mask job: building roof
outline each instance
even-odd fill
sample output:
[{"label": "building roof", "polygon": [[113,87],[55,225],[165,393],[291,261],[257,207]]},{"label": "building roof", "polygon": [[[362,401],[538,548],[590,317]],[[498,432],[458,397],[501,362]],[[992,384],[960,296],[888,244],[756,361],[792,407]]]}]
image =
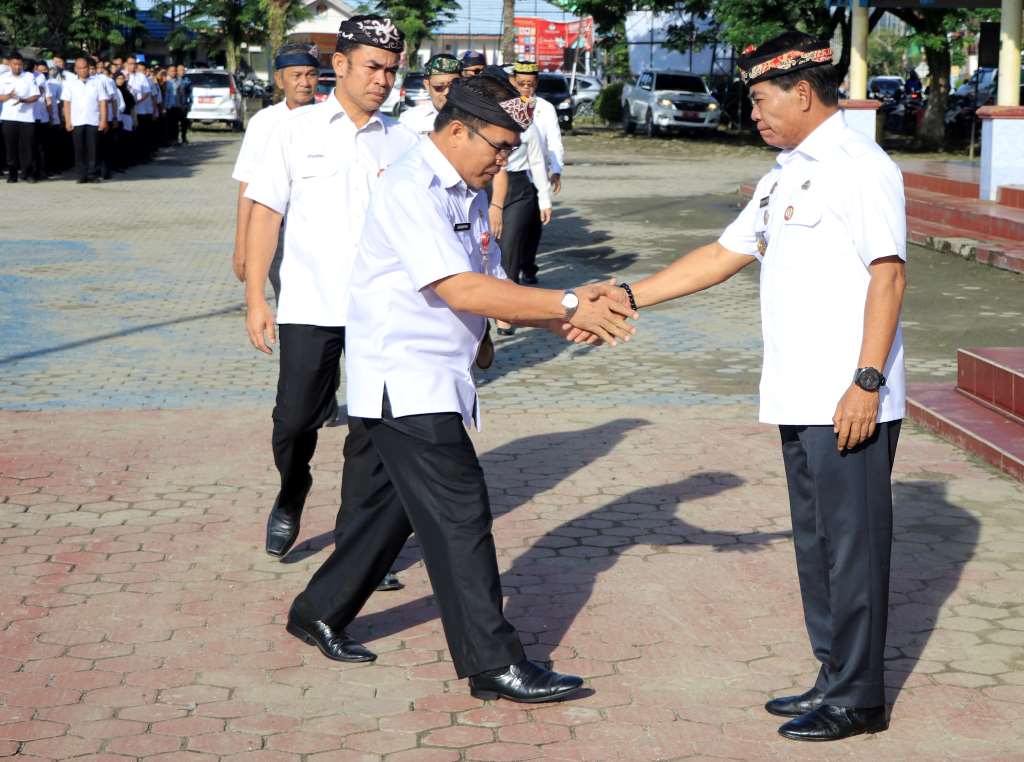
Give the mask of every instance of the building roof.
[{"label": "building roof", "polygon": [[[456,36],[479,35],[500,35],[502,30],[502,0],[459,0],[461,8],[455,12],[454,20],[435,30],[434,35],[452,35]],[[572,14],[544,0],[515,0],[515,15],[519,17],[537,17],[555,21],[570,21],[574,18]]]}]

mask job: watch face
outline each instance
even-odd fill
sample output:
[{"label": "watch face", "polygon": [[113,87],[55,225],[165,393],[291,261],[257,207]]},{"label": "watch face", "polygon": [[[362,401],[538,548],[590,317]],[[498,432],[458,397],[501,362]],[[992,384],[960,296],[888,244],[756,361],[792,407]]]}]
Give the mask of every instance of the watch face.
[{"label": "watch face", "polygon": [[573,292],[566,292],[563,297],[561,304],[567,309],[574,309],[578,307],[579,301],[578,296]]},{"label": "watch face", "polygon": [[874,391],[879,388],[881,379],[881,374],[876,370],[872,368],[868,368],[861,371],[858,380],[859,385],[866,390],[870,391]]}]

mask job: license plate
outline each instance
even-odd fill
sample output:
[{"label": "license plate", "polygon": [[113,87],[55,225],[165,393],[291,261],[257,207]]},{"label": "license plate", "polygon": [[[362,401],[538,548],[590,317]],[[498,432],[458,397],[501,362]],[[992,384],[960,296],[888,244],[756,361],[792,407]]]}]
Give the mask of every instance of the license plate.
[{"label": "license plate", "polygon": [[682,116],[686,120],[694,121],[698,121],[702,118],[699,112],[691,111],[684,111]]},{"label": "license plate", "polygon": [[215,96],[198,96],[198,103],[209,104],[215,103],[217,99]]}]

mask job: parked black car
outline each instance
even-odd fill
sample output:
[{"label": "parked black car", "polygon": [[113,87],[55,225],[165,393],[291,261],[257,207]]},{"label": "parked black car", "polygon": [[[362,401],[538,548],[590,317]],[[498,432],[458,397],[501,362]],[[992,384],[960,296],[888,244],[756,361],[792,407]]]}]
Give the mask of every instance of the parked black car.
[{"label": "parked black car", "polygon": [[405,77],[401,85],[401,109],[411,108],[429,100],[430,96],[427,86],[426,78],[423,73],[409,72]]},{"label": "parked black car", "polygon": [[571,129],[573,121],[573,103],[567,80],[561,73],[542,72],[539,76],[537,91],[537,96],[545,99],[555,107],[559,120],[559,124],[562,129]]}]

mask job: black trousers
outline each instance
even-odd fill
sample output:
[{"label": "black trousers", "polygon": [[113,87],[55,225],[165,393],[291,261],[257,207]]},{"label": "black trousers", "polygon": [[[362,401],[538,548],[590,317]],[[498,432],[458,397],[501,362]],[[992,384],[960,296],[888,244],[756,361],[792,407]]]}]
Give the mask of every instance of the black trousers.
[{"label": "black trousers", "polygon": [[105,179],[110,179],[112,175],[115,153],[115,140],[114,127],[111,125],[106,132],[98,133],[97,140],[97,172]]},{"label": "black trousers", "polygon": [[170,107],[167,112],[167,136],[169,141],[173,143],[179,141],[179,135],[184,133],[182,123],[184,120],[184,111],[179,107]]},{"label": "black trousers", "polygon": [[98,146],[99,132],[97,126],[87,125],[75,126],[72,134],[74,149],[76,171],[80,179],[95,179],[98,175]]},{"label": "black trousers", "polygon": [[537,272],[536,258],[543,227],[541,223],[537,192],[526,171],[508,173],[508,188],[502,216],[502,235],[499,242],[502,254],[502,266],[509,278],[519,284],[521,276],[536,276]]},{"label": "black trousers", "polygon": [[139,153],[138,159],[141,161],[148,161],[152,156],[156,149],[154,138],[154,118],[152,114],[142,114],[137,116],[137,142]]},{"label": "black trousers", "polygon": [[21,122],[10,120],[6,120],[1,123],[6,155],[8,173],[10,178],[25,177],[34,176],[35,168],[35,146],[36,126],[35,122]]},{"label": "black trousers", "polygon": [[874,436],[853,450],[839,454],[832,426],[780,426],[783,455],[789,492],[796,559],[806,625],[815,657],[822,663],[815,686],[825,693],[825,703],[848,707],[876,707],[885,705],[884,658],[887,622],[892,528],[891,473],[902,421],[879,424]]},{"label": "black trousers", "polygon": [[44,179],[47,175],[48,161],[48,139],[49,123],[36,122],[34,132],[34,155],[33,159],[34,169],[34,175],[36,179]]},{"label": "black trousers", "polygon": [[492,517],[483,472],[460,415],[448,413],[392,417],[386,399],[382,419],[350,418],[344,453],[342,502],[335,533],[335,549],[295,601],[296,613],[344,628],[355,618],[375,588],[393,564],[408,537],[415,531],[441,615],[442,623],[457,675],[464,677],[522,661],[525,655],[518,635],[503,613],[501,588],[492,530]]},{"label": "black trousers", "polygon": [[311,475],[309,464],[316,447],[319,428],[337,416],[336,393],[340,383],[340,361],[344,346],[345,328],[294,324],[280,324],[278,329],[280,364],[276,403],[273,413],[272,443],[275,463],[281,478],[280,505],[285,506],[305,490]]}]

